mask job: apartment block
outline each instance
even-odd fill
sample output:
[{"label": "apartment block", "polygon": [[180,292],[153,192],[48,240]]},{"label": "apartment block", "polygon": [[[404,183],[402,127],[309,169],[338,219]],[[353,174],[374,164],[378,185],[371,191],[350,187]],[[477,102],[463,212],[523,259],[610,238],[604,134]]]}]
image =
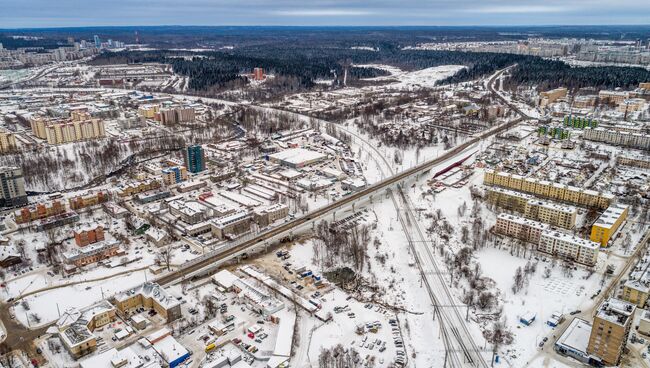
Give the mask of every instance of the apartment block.
[{"label": "apartment block", "polygon": [[602,247],[606,247],[611,237],[617,230],[627,217],[628,211],[628,206],[619,204],[610,206],[605,212],[604,211],[592,226],[590,238],[592,241],[600,243]]},{"label": "apartment block", "polygon": [[598,96],[601,102],[611,103],[615,104],[619,104],[625,100],[629,98],[629,93],[625,91],[616,91],[600,90]]},{"label": "apartment block", "polygon": [[484,184],[489,185],[493,185],[505,188],[535,195],[541,197],[577,205],[606,209],[614,199],[613,195],[551,182],[532,178],[526,178],[519,175],[495,171],[491,169],[486,169],[484,175]]},{"label": "apartment block", "polygon": [[617,157],[617,163],[621,165],[637,167],[641,168],[650,169],[650,156],[631,156],[633,155],[625,156],[622,155]]},{"label": "apartment block", "polygon": [[566,229],[574,229],[576,222],[577,208],[570,206],[565,206],[534,199],[530,199],[526,204],[524,215],[527,218],[546,223]]},{"label": "apartment block", "polygon": [[76,210],[100,204],[106,202],[109,198],[107,192],[100,191],[100,192],[77,196],[69,199],[69,205],[71,209]]},{"label": "apartment block", "polygon": [[4,153],[16,151],[17,147],[16,141],[14,133],[4,130],[0,130],[0,153]]},{"label": "apartment block", "polygon": [[561,87],[552,90],[546,91],[540,93],[540,106],[544,107],[545,106],[556,101],[561,98],[565,98],[568,92],[567,88]]},{"label": "apartment block", "polygon": [[159,106],[154,104],[149,104],[151,105],[143,105],[138,108],[138,114],[144,117],[149,119],[153,119],[154,118],[156,113],[158,113],[160,108]]},{"label": "apartment block", "polygon": [[650,150],[650,135],[645,134],[614,130],[601,127],[602,128],[585,128],[583,135],[583,139],[599,142],[622,146]]},{"label": "apartment block", "polygon": [[28,200],[25,189],[25,182],[22,169],[18,167],[0,167],[0,206],[5,207],[21,206],[27,204]]},{"label": "apartment block", "polygon": [[179,183],[187,180],[188,176],[186,168],[183,166],[177,166],[175,167],[166,168],[162,170],[162,180],[165,185],[171,185]]},{"label": "apartment block", "polygon": [[54,145],[102,138],[106,136],[104,125],[103,121],[98,119],[76,120],[54,119],[46,119],[42,117],[34,117],[30,122],[32,131],[36,137],[44,139],[50,144]]},{"label": "apartment block", "polygon": [[570,261],[580,263],[589,266],[593,266],[596,264],[600,248],[599,244],[594,242],[555,230],[550,230],[542,233],[540,239],[537,249],[542,252]]},{"label": "apartment block", "polygon": [[627,280],[624,285],[622,294],[621,295],[622,299],[629,302],[634,304],[640,308],[644,308],[650,294],[650,288],[649,288],[646,280]]},{"label": "apartment block", "polygon": [[170,125],[179,123],[184,122],[191,122],[195,120],[195,112],[194,108],[190,107],[176,106],[178,107],[174,107],[164,108],[160,109],[159,114],[161,123],[166,125]]},{"label": "apartment block", "polygon": [[539,243],[542,233],[548,229],[549,225],[520,217],[502,213],[498,215],[495,229],[497,233],[517,238],[518,239],[535,244]]},{"label": "apartment block", "polygon": [[598,309],[595,315],[587,349],[588,353],[601,359],[605,365],[614,366],[618,365],[622,354],[625,348],[629,333],[632,326],[636,307],[634,304],[615,298],[610,298],[604,302]]},{"label": "apartment block", "polygon": [[14,218],[17,224],[20,224],[42,219],[47,218],[53,216],[62,214],[66,212],[66,208],[65,204],[57,200],[55,200],[48,204],[41,203],[28,207],[24,207],[14,212]]},{"label": "apartment block", "polygon": [[76,245],[81,247],[98,242],[105,240],[104,233],[104,229],[102,226],[98,226],[93,229],[86,229],[78,231],[74,231],[74,236]]},{"label": "apartment block", "polygon": [[529,201],[534,199],[534,196],[527,194],[511,190],[498,187],[488,187],[486,191],[486,196],[488,202],[502,208],[522,213],[525,213],[527,204]]}]

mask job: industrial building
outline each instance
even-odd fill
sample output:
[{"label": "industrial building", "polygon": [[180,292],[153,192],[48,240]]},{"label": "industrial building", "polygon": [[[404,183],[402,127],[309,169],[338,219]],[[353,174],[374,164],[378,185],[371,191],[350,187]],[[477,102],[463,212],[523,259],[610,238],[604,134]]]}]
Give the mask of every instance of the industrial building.
[{"label": "industrial building", "polygon": [[268,156],[270,161],[285,166],[293,168],[300,168],[312,164],[326,160],[328,155],[322,153],[302,148],[291,148],[280,152],[272,154]]}]

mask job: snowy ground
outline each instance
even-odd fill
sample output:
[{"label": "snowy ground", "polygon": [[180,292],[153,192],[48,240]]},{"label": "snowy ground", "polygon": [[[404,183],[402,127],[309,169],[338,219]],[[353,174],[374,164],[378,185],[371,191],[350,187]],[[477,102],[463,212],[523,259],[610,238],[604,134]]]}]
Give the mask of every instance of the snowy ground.
[{"label": "snowy ground", "polygon": [[390,81],[397,80],[397,82],[391,83],[381,88],[391,88],[410,89],[416,87],[424,87],[431,88],[435,87],[437,82],[453,75],[465,67],[460,65],[447,65],[427,68],[410,72],[402,70],[399,68],[387,65],[375,64],[365,64],[363,65],[354,65],[357,67],[365,67],[381,69],[388,71],[391,75],[363,79],[367,81]]}]

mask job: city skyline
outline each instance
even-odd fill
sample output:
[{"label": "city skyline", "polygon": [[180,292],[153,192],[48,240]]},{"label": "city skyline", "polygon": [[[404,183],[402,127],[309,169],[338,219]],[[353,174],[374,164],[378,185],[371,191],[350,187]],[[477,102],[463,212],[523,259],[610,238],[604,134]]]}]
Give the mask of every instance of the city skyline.
[{"label": "city skyline", "polygon": [[614,3],[603,0],[591,1],[581,0],[568,2],[556,0],[551,0],[542,4],[530,1],[464,0],[457,1],[437,0],[428,2],[419,0],[405,0],[398,4],[385,0],[369,2],[363,1],[318,0],[307,3],[294,0],[269,1],[265,0],[255,0],[242,4],[226,0],[189,0],[181,3],[166,0],[160,1],[134,1],[120,0],[111,2],[97,1],[79,2],[68,0],[53,2],[41,0],[26,2],[10,1],[3,5],[4,10],[0,16],[0,24],[7,28],[102,26],[196,25],[211,26],[281,25],[292,26],[444,26],[474,25],[478,26],[543,25],[584,25],[588,24],[625,25],[649,24],[650,2],[638,0],[626,0]]}]

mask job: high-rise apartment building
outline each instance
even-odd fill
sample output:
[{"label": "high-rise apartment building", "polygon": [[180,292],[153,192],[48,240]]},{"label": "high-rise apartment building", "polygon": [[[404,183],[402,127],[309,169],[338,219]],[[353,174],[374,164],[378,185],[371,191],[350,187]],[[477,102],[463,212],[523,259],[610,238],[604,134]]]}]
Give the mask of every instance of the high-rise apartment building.
[{"label": "high-rise apartment building", "polygon": [[87,114],[78,115],[73,112],[71,120],[65,120],[61,119],[51,120],[40,117],[33,118],[30,122],[32,131],[36,137],[47,140],[48,144],[61,144],[86,140],[102,138],[106,136],[104,121],[97,119],[93,119]]},{"label": "high-rise apartment building", "polygon": [[14,133],[8,131],[2,130],[0,130],[0,152],[3,153],[15,151],[17,147]]},{"label": "high-rise apartment building", "polygon": [[606,365],[613,366],[618,365],[627,341],[630,330],[632,326],[636,307],[634,304],[619,299],[611,298],[604,302],[598,309],[595,316],[587,348],[588,353],[601,359]]},{"label": "high-rise apartment building", "polygon": [[0,206],[5,207],[21,206],[26,205],[28,201],[25,189],[25,184],[22,169],[17,167],[0,167]]},{"label": "high-rise apartment building", "polygon": [[94,35],[94,42],[95,46],[97,49],[101,48],[101,40],[99,36],[98,35]]},{"label": "high-rise apartment building", "polygon": [[185,166],[191,173],[197,173],[205,170],[205,163],[204,152],[203,148],[199,145],[194,145],[188,147],[183,151]]}]

